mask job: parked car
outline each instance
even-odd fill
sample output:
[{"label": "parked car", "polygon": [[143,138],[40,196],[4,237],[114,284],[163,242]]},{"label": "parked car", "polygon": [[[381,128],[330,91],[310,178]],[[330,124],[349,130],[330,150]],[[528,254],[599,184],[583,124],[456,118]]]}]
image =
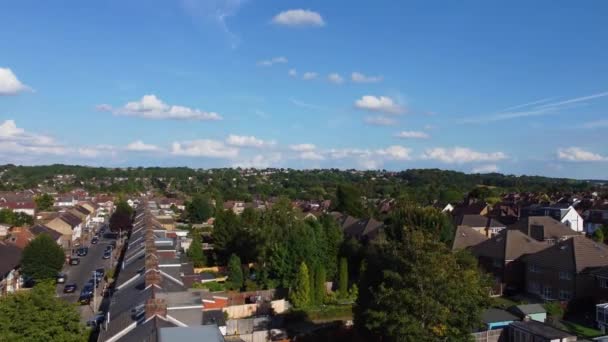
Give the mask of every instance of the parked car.
[{"label": "parked car", "polygon": [[111,255],[111,251],[106,250],[103,255],[103,259],[110,259]]},{"label": "parked car", "polygon": [[80,259],[78,258],[70,258],[69,264],[72,265],[78,265],[80,263]]},{"label": "parked car", "polygon": [[66,293],[73,293],[75,292],[77,288],[77,284],[75,283],[69,283],[64,286],[63,292]]},{"label": "parked car", "polygon": [[62,273],[59,273],[56,277],[56,282],[57,284],[61,284],[65,283],[67,279],[67,275]]},{"label": "parked car", "polygon": [[90,284],[90,282],[86,284],[85,285],[81,291],[81,295],[86,294],[90,294],[92,295],[94,290],[93,285]]},{"label": "parked car", "polygon": [[86,325],[93,328],[93,329],[97,329],[105,320],[105,313],[101,312],[97,312],[91,320],[87,321]]},{"label": "parked car", "polygon": [[77,255],[83,257],[81,256],[86,256],[88,253],[88,248],[86,247],[81,247],[83,248],[79,248],[77,252]]},{"label": "parked car", "polygon": [[90,303],[92,299],[93,294],[91,293],[81,293],[81,294],[79,297],[78,302],[82,305],[86,305]]},{"label": "parked car", "polygon": [[98,281],[104,277],[105,273],[105,272],[104,268],[99,268],[95,270],[97,279],[98,279]]},{"label": "parked car", "polygon": [[97,244],[99,240],[97,237],[93,237],[91,241],[91,244]]}]

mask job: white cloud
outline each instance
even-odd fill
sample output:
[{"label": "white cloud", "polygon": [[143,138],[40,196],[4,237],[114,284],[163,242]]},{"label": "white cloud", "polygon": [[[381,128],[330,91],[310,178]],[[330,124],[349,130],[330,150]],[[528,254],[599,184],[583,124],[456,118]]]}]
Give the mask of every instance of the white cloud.
[{"label": "white cloud", "polygon": [[384,149],[379,149],[375,151],[377,155],[390,159],[399,160],[410,160],[411,158],[410,153],[411,155],[412,149],[397,145],[393,145],[388,147]]},{"label": "white cloud", "polygon": [[226,143],[231,146],[242,147],[261,148],[275,145],[275,141],[266,141],[259,139],[254,136],[241,136],[230,134],[226,140]]},{"label": "white cloud", "polygon": [[64,154],[69,150],[65,147],[57,142],[51,137],[39,134],[30,133],[17,126],[14,120],[5,120],[0,126],[0,153],[16,155],[19,154],[43,154],[62,155]]},{"label": "white cloud", "polygon": [[78,152],[79,155],[88,158],[94,158],[98,156],[99,156],[100,153],[98,149],[88,147],[84,147],[82,148],[78,148],[77,152]]},{"label": "white cloud", "polygon": [[282,155],[279,153],[273,153],[268,155],[262,155],[260,154],[248,159],[234,163],[233,166],[237,167],[248,168],[266,168],[276,166],[282,159]]},{"label": "white cloud", "polygon": [[395,102],[392,98],[384,96],[380,96],[378,97],[369,95],[365,95],[360,99],[356,100],[355,107],[365,110],[378,112],[382,112],[390,114],[400,114],[405,113],[405,108]]},{"label": "white cloud", "polygon": [[266,66],[264,67],[272,66],[276,64],[284,64],[288,62],[287,58],[282,56],[278,57],[275,57],[268,60],[263,60],[258,62],[257,65],[260,66]]},{"label": "white cloud", "polygon": [[291,77],[297,77],[297,70],[295,69],[291,69],[288,71],[288,75]]},{"label": "white cloud", "polygon": [[566,161],[581,162],[587,162],[608,161],[608,157],[603,156],[599,154],[584,150],[578,147],[571,147],[567,148],[562,148],[558,149],[557,153],[558,159]]},{"label": "white cloud", "polygon": [[199,25],[205,22],[218,27],[228,37],[231,48],[236,48],[240,42],[240,37],[229,28],[227,21],[227,19],[237,14],[241,6],[245,4],[248,0],[207,0],[203,1],[197,0],[180,0],[181,7],[187,14],[191,16],[195,25]]},{"label": "white cloud", "polygon": [[344,80],[338,73],[332,73],[328,75],[328,80],[333,83],[336,84],[341,84],[345,81]]},{"label": "white cloud", "polygon": [[233,147],[227,146],[221,141],[206,139],[197,140],[178,142],[173,142],[171,152],[174,155],[183,156],[200,157],[223,158],[234,158],[238,156],[239,150]]},{"label": "white cloud", "polygon": [[497,165],[495,164],[489,164],[485,165],[482,165],[475,167],[472,169],[472,173],[494,173],[499,171],[499,169]]},{"label": "white cloud", "polygon": [[588,129],[601,128],[608,127],[608,119],[602,119],[598,120],[585,123],[580,127]]},{"label": "white cloud", "polygon": [[317,78],[318,74],[315,72],[305,72],[302,77],[303,80],[312,80]]},{"label": "white cloud", "polygon": [[273,23],[280,25],[288,26],[293,27],[303,27],[307,26],[312,27],[321,27],[325,25],[325,23],[322,17],[319,13],[310,10],[298,9],[294,9],[290,10],[284,11],[275,16],[272,20]]},{"label": "white cloud", "polygon": [[303,152],[314,151],[316,148],[317,147],[313,144],[297,144],[295,145],[290,145],[289,147],[292,151]]},{"label": "white cloud", "polygon": [[168,105],[154,95],[145,95],[138,101],[129,102],[121,108],[114,108],[110,105],[106,104],[98,105],[96,110],[113,112],[116,115],[133,116],[148,119],[162,119],[185,120],[220,120],[223,118],[215,112],[207,112],[201,110],[178,105]]},{"label": "white cloud", "polygon": [[159,151],[160,149],[158,146],[150,144],[146,144],[141,140],[137,140],[127,145],[126,149],[129,151],[140,152],[148,152]]},{"label": "white cloud", "polygon": [[381,116],[369,116],[364,118],[364,122],[371,125],[386,126],[391,126],[397,124],[397,121],[392,118],[380,115]]},{"label": "white cloud", "polygon": [[383,78],[381,77],[383,76],[367,76],[361,73],[357,72],[352,72],[351,77],[352,82],[359,83],[374,83],[381,82]]},{"label": "white cloud", "polygon": [[16,76],[10,68],[4,68],[0,67],[0,96],[5,95],[15,95],[22,92],[31,90],[31,88],[21,82]]},{"label": "white cloud", "polygon": [[308,152],[303,152],[299,154],[299,158],[305,160],[324,160],[325,158],[322,154],[314,151],[306,151]]},{"label": "white cloud", "polygon": [[455,147],[451,148],[437,148],[427,149],[422,156],[423,159],[437,160],[446,163],[459,163],[457,164],[473,162],[494,161],[503,160],[507,158],[506,154],[502,152],[495,152],[487,153],[475,151],[468,148],[460,147]]},{"label": "white cloud", "polygon": [[421,131],[420,131],[402,131],[394,135],[398,138],[405,139],[427,139],[431,137],[426,133]]}]

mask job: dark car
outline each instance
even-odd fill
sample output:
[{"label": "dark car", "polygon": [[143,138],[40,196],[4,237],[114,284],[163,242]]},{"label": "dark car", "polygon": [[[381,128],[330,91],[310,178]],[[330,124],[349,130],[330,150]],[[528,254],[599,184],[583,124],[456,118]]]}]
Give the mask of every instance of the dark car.
[{"label": "dark car", "polygon": [[56,282],[57,284],[61,284],[65,283],[67,279],[67,275],[62,273],[59,273],[56,277]]},{"label": "dark car", "polygon": [[105,320],[105,315],[103,312],[99,312],[95,314],[95,315],[91,320],[87,321],[86,325],[94,329],[97,329]]},{"label": "dark car", "polygon": [[88,294],[92,295],[94,290],[93,286],[90,282],[86,284],[85,285],[81,291],[81,295],[85,295]]},{"label": "dark car", "polygon": [[82,305],[86,305],[90,303],[92,299],[92,293],[81,293],[81,295],[79,297],[78,302]]},{"label": "dark car", "polygon": [[99,240],[97,237],[95,237],[91,240],[91,244],[97,244]]},{"label": "dark car", "polygon": [[75,292],[77,288],[77,284],[75,283],[69,283],[64,286],[63,292],[66,293],[73,293]]},{"label": "dark car", "polygon": [[78,249],[77,254],[77,255],[83,257],[81,256],[86,256],[88,253],[88,248],[86,247],[85,247]]},{"label": "dark car", "polygon": [[110,259],[111,255],[111,251],[106,250],[104,253],[102,258],[105,259]]},{"label": "dark car", "polygon": [[98,280],[103,279],[103,278],[105,274],[105,272],[104,268],[99,268],[95,270],[96,276]]},{"label": "dark car", "polygon": [[72,265],[78,265],[80,263],[80,259],[78,258],[70,258],[69,264]]},{"label": "dark car", "polygon": [[90,286],[92,289],[93,287],[97,288],[99,287],[101,280],[102,279],[95,279],[97,280],[91,279],[89,279],[89,280],[86,285],[86,286]]}]

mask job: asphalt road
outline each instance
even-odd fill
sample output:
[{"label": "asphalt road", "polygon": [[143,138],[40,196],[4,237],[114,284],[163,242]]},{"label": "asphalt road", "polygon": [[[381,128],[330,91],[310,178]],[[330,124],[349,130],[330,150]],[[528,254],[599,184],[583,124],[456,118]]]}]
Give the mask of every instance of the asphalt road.
[{"label": "asphalt road", "polygon": [[[112,262],[115,258],[114,253],[110,259],[102,259],[105,248],[115,239],[107,239],[101,236],[97,244],[90,244],[89,240],[82,247],[89,247],[88,255],[80,258],[80,265],[66,265],[63,270],[67,277],[66,284],[57,284],[57,295],[61,298],[72,303],[76,303],[80,295],[80,292],[86,283],[93,278],[93,272],[99,268],[104,268],[106,272],[112,268]],[[94,302],[93,301],[88,305],[79,305],[79,311],[81,315],[81,321],[85,322],[91,319],[96,311],[93,306]],[[104,280],[99,278],[100,283],[96,291],[96,304],[98,308],[102,299],[101,294],[104,284]],[[69,294],[62,293],[64,286],[69,283],[76,283],[77,287],[76,292]]]}]

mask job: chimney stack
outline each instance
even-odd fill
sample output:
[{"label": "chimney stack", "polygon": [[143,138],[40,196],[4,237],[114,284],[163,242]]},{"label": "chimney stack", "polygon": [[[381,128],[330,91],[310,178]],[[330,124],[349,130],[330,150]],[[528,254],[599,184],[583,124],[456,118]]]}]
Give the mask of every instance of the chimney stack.
[{"label": "chimney stack", "polygon": [[145,318],[148,319],[156,315],[161,317],[166,318],[167,312],[167,305],[164,299],[155,298],[151,298],[146,301],[145,307]]}]

